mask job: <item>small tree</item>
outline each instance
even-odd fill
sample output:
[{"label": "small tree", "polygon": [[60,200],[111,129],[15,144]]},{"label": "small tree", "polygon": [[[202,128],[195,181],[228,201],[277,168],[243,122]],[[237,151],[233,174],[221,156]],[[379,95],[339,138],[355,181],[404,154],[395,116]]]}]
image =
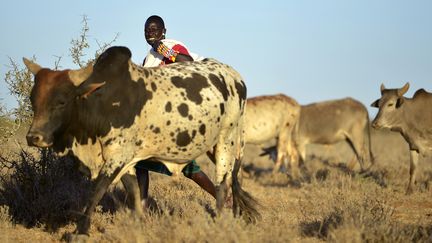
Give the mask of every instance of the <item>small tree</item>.
[{"label": "small tree", "polygon": [[[17,108],[13,109],[11,114],[20,124],[22,121],[27,122],[31,119],[32,115],[31,105],[29,100],[31,88],[33,84],[32,79],[32,75],[30,71],[26,68],[22,67],[15,61],[9,57],[9,69],[5,75],[5,81],[11,94],[14,96],[18,104]],[[31,59],[35,60],[35,56]]]},{"label": "small tree", "polygon": [[18,128],[19,126],[11,117],[10,111],[8,111],[6,107],[1,103],[0,104],[0,142],[1,142],[6,139],[13,135]]},{"label": "small tree", "polygon": [[[18,62],[9,57],[8,70],[5,75],[5,81],[11,94],[14,96],[19,106],[6,113],[6,109],[0,104],[0,115],[5,115],[9,117],[9,119],[14,120],[14,124],[18,124],[18,128],[22,124],[29,124],[33,115],[29,97],[33,83],[33,75],[27,68],[20,66],[21,60]],[[90,29],[88,26],[88,19],[85,14],[82,18],[82,27],[78,38],[72,39],[70,43],[72,45],[69,49],[70,55],[74,64],[78,65],[80,67],[84,67],[88,63],[97,58],[97,57],[117,40],[119,34],[117,33],[111,41],[101,43],[97,40],[95,40],[98,47],[93,58],[85,59],[86,55],[85,53],[90,47],[88,34]],[[16,130],[10,130],[10,126],[5,126],[0,123],[0,131],[7,130],[7,132],[1,134],[13,135]],[[56,58],[53,69],[56,70],[60,67],[60,63],[62,58],[61,56],[55,56]],[[35,61],[37,57],[33,56],[31,60]]]},{"label": "small tree", "polygon": [[97,59],[98,56],[116,41],[119,35],[117,32],[116,36],[109,42],[100,43],[98,40],[95,40],[98,46],[98,51],[97,49],[94,55],[94,59],[90,59],[84,60],[86,55],[84,51],[90,47],[88,39],[88,34],[89,30],[88,23],[88,18],[84,14],[82,21],[82,28],[79,37],[71,40],[71,47],[69,48],[70,54],[72,58],[73,63],[77,65],[82,68],[86,66],[90,61]]}]

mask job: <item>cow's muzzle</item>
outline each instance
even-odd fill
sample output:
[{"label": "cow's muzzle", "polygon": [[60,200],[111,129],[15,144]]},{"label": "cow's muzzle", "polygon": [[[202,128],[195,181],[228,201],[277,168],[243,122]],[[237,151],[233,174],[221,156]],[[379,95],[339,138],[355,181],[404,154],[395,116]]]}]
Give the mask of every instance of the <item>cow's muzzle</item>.
[{"label": "cow's muzzle", "polygon": [[29,132],[26,136],[27,142],[29,146],[44,147],[48,147],[52,145],[52,143],[49,143],[45,141],[44,137],[41,133],[33,132]]}]

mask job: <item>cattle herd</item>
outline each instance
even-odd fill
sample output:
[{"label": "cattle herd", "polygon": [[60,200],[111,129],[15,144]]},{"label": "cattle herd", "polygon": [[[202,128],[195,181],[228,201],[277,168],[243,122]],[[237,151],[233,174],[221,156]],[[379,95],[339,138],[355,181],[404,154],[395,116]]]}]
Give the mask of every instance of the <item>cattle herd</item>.
[{"label": "cattle herd", "polygon": [[[34,114],[33,120],[27,135],[28,145],[40,147],[49,147],[62,156],[72,152],[81,162],[83,167],[94,180],[92,194],[77,224],[77,234],[88,234],[92,213],[109,186],[121,179],[126,189],[132,191],[135,197],[139,199],[136,180],[130,176],[136,163],[149,158],[158,160],[166,166],[174,175],[178,175],[188,162],[206,152],[215,164],[216,206],[219,212],[223,207],[228,193],[232,193],[234,215],[240,215],[250,222],[260,218],[255,199],[242,189],[239,176],[245,144],[260,144],[272,140],[276,142],[274,147],[265,150],[275,155],[274,174],[283,166],[288,167],[293,178],[299,178],[298,164],[306,160],[306,144],[331,144],[346,140],[355,155],[351,168],[357,161],[362,171],[368,170],[375,162],[372,154],[368,112],[363,104],[351,98],[323,102],[300,106],[294,99],[282,94],[255,97],[247,99],[246,85],[239,73],[229,66],[212,59],[193,62],[178,63],[154,68],[144,68],[131,62],[131,53],[127,47],[110,47],[94,62],[79,70],[50,70],[24,58],[25,65],[34,74],[35,80],[30,97]],[[409,87],[408,83],[400,89],[387,89],[381,85],[381,97],[371,105],[380,109],[371,124],[375,128],[388,128],[401,134],[410,145],[410,173],[407,193],[413,192],[419,154],[428,154],[432,147],[432,114],[428,112],[432,107],[432,95],[421,88],[410,98],[403,97]],[[139,203],[134,203],[138,214],[143,212]]]}]

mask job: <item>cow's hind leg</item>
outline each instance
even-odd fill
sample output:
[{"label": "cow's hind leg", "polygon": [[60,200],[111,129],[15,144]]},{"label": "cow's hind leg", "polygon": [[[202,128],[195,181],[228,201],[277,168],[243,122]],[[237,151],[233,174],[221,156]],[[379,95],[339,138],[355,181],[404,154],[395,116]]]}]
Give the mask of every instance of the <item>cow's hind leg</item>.
[{"label": "cow's hind leg", "polygon": [[[298,144],[297,145],[297,146],[293,148],[296,149],[295,157],[294,158],[293,156],[293,162],[291,163],[296,163],[298,167],[301,161],[301,163],[306,163],[306,144],[302,142]],[[295,158],[295,160],[294,159]]]},{"label": "cow's hind leg", "polygon": [[224,205],[227,197],[228,189],[231,184],[232,160],[234,159],[233,152],[231,147],[232,145],[219,142],[216,147],[214,156],[216,163],[216,180],[215,184],[216,192],[216,205],[218,212],[221,212]]},{"label": "cow's hind leg", "polygon": [[[278,173],[283,165],[287,163],[284,163],[287,157],[287,149],[286,151],[287,143],[287,139],[285,134],[283,133],[281,133],[278,139],[276,149],[277,153],[276,154],[276,161],[273,169],[273,173]],[[287,169],[287,168],[288,167],[284,168]]]},{"label": "cow's hind leg", "polygon": [[[364,144],[364,140],[362,137],[363,135],[361,134],[357,134],[360,136],[353,135],[352,137],[350,136],[346,136],[346,140],[350,146],[354,153],[358,161],[360,166],[361,172],[365,171],[365,159],[364,152],[365,154]],[[353,170],[355,166],[356,165],[352,164],[351,165],[352,168],[349,169]]]},{"label": "cow's hind leg", "polygon": [[221,136],[221,140],[216,147],[215,155],[216,161],[216,204],[218,212],[221,213],[227,197],[228,189],[232,188],[233,206],[233,211],[235,215],[242,215],[248,221],[255,221],[255,219],[259,218],[259,214],[255,208],[256,204],[255,200],[246,192],[242,189],[238,178],[241,164],[239,160],[235,158],[236,156],[240,158],[243,152],[237,151],[237,147],[242,143],[236,140],[238,139],[230,139],[235,136],[227,135]]},{"label": "cow's hind leg", "polygon": [[[290,160],[289,159],[289,164],[291,169],[291,173],[294,179],[296,179],[300,178],[301,175],[299,167],[299,163],[300,159],[299,157],[299,153],[293,141],[292,141],[287,145],[287,149]],[[287,164],[286,167],[288,167]]]}]

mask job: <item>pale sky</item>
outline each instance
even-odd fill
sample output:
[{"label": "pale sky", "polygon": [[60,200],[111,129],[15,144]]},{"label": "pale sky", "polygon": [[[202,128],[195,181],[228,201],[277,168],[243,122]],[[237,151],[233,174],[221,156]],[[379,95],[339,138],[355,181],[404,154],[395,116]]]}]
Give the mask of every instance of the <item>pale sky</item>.
[{"label": "pale sky", "polygon": [[61,67],[77,69],[69,55],[70,41],[80,35],[82,15],[86,15],[88,19],[91,49],[87,52],[90,58],[97,48],[97,42],[109,42],[119,32],[119,37],[114,44],[131,48],[133,62],[141,63],[149,48],[144,39],[143,26],[146,18],[154,14],[159,15],[166,21],[167,37],[181,41],[192,51],[206,57],[212,57],[232,66],[244,77],[248,90],[248,97],[283,93],[303,104],[347,97],[353,97],[367,106],[372,115],[377,112],[368,106],[380,96],[379,87],[382,82],[388,87],[401,87],[409,80],[411,87],[408,96],[412,96],[415,90],[422,88],[432,92],[432,1],[426,0],[403,1],[399,0],[334,0],[228,1],[224,0],[214,1],[193,0],[189,1],[86,1],[82,0],[68,1],[31,1],[16,0],[3,2],[0,12],[1,29],[0,50],[0,102],[5,103],[10,107],[14,105],[14,98],[10,97],[4,82],[4,77],[10,57],[22,65],[22,57],[36,57],[39,64],[45,67],[53,67],[57,56],[62,56]]}]

